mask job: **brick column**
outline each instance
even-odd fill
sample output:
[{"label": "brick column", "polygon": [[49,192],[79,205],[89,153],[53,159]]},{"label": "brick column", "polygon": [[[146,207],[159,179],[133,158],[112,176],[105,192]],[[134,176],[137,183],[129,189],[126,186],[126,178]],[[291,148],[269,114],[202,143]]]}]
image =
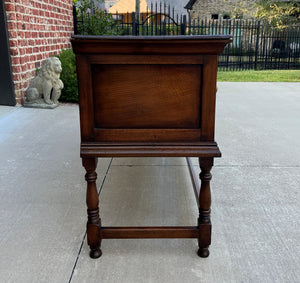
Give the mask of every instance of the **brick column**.
[{"label": "brick column", "polygon": [[72,0],[66,0],[62,1],[56,0],[5,0],[5,4],[9,36],[9,41],[11,54],[12,68],[16,99],[18,104],[22,104],[24,100],[25,92],[30,82],[35,75],[36,68],[40,67],[45,59],[58,53],[63,49],[70,48],[70,38],[73,33],[73,27]]}]

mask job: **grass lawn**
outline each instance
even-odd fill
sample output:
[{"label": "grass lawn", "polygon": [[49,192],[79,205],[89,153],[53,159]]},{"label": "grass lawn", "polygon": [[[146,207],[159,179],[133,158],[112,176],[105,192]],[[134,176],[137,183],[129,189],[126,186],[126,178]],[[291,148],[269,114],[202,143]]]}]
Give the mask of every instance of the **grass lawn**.
[{"label": "grass lawn", "polygon": [[266,70],[260,71],[248,70],[243,71],[218,71],[218,81],[223,82],[227,82],[225,81],[232,82],[300,82],[300,70]]}]

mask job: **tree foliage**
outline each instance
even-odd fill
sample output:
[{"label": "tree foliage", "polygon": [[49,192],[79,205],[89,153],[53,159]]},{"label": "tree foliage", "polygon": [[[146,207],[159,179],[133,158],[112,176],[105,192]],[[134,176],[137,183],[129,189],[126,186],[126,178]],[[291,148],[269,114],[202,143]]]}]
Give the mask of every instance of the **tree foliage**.
[{"label": "tree foliage", "polygon": [[78,26],[77,24],[78,33],[84,35],[116,35],[119,33],[115,27],[115,22],[111,14],[107,14],[105,11],[100,9],[95,3],[102,3],[104,0],[73,0],[73,3],[76,4],[77,9],[76,7]]},{"label": "tree foliage", "polygon": [[[253,17],[253,11],[255,8],[255,4],[250,4],[246,2],[248,1],[242,1],[231,5],[230,13],[230,17],[234,19],[250,18]],[[226,14],[226,11],[224,11],[224,14]],[[222,1],[226,2],[225,0]]]},{"label": "tree foliage", "polygon": [[299,23],[300,17],[300,5],[295,1],[288,1],[290,2],[271,0],[259,0],[256,4],[256,8],[254,14],[255,17],[270,25],[275,28],[279,29],[283,29],[295,24]]},{"label": "tree foliage", "polygon": [[253,18],[260,19],[263,23],[268,25],[276,29],[284,29],[289,26],[294,25],[300,22],[300,6],[299,2],[293,0],[291,1],[267,0],[258,0],[256,3],[252,4],[247,3],[247,1],[241,1],[232,5],[230,13],[231,18]]}]

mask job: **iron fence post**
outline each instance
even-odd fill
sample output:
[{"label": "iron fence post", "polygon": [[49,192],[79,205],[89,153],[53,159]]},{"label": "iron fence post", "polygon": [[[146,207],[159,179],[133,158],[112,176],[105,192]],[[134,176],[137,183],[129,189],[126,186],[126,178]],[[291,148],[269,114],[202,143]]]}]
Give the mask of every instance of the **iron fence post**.
[{"label": "iron fence post", "polygon": [[[226,47],[227,49],[227,69],[230,69],[229,62],[230,50],[230,46],[232,46],[232,43],[231,43]],[[229,34],[231,34],[231,27],[232,29],[231,22],[231,18],[229,21]]]},{"label": "iron fence post", "polygon": [[163,21],[162,34],[162,35],[166,35],[167,34],[166,23],[167,22]]},{"label": "iron fence post", "polygon": [[78,34],[77,23],[77,16],[76,7],[77,6],[73,5],[73,19],[74,29],[74,33],[75,35]]},{"label": "iron fence post", "polygon": [[183,20],[181,24],[181,35],[185,35],[186,33],[186,21],[187,23],[186,19],[186,15],[183,15]]},{"label": "iron fence post", "polygon": [[136,13],[134,12],[132,12],[132,35],[137,36],[138,34],[137,24],[136,19]]},{"label": "iron fence post", "polygon": [[257,26],[257,31],[256,44],[255,55],[255,59],[254,70],[257,70],[257,66],[258,54],[259,43],[260,33],[260,22],[258,19]]}]

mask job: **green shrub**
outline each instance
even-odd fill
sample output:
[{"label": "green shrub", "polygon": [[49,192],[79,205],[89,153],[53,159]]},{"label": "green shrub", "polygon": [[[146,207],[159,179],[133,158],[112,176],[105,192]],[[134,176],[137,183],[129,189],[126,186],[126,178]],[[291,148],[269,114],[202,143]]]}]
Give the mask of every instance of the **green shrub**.
[{"label": "green shrub", "polygon": [[95,2],[101,3],[104,0],[81,0],[79,5],[77,6],[76,10],[78,22],[77,23],[78,34],[85,35],[116,35],[120,34],[114,20],[112,15],[107,13],[96,6]]},{"label": "green shrub", "polygon": [[62,102],[78,102],[78,92],[77,77],[76,70],[75,55],[72,50],[73,49],[64,49],[57,57],[61,60],[62,70],[60,78],[63,81],[64,85],[61,96],[59,100]]}]

